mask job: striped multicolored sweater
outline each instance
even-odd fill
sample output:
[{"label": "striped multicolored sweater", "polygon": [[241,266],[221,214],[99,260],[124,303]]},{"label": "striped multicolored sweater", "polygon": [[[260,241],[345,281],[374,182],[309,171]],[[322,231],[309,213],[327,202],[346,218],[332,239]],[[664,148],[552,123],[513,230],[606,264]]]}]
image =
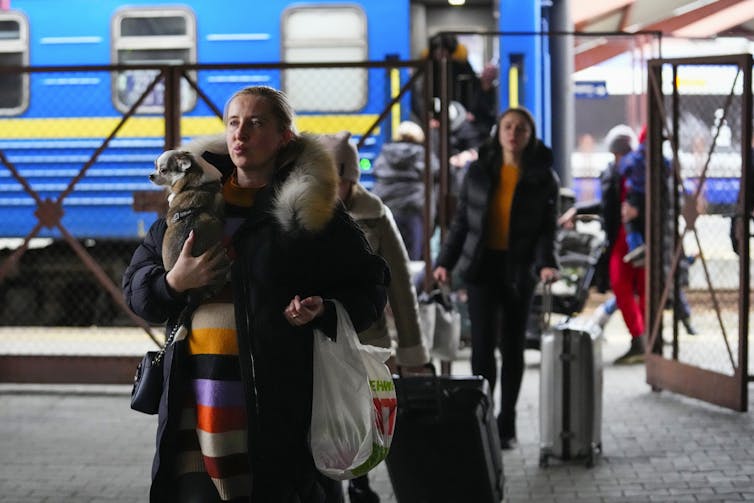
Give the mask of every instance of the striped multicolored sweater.
[{"label": "striped multicolored sweater", "polygon": [[[236,328],[232,294],[229,286],[213,300],[199,306],[193,316],[188,342],[189,359],[191,367],[191,384],[180,422],[180,441],[176,476],[196,472],[207,473],[217,489],[222,501],[247,501],[251,492],[247,436],[247,418],[243,385],[240,374]],[[226,202],[225,243],[228,248],[233,235],[243,221],[244,211],[252,205],[259,188],[241,188],[231,176],[223,186],[223,195]],[[234,259],[234,250],[228,249],[228,256]]]},{"label": "striped multicolored sweater", "polygon": [[180,451],[176,476],[193,472],[207,472],[223,501],[246,500],[251,492],[247,446],[247,417],[239,364],[233,303],[203,303],[194,313],[191,332],[188,337],[189,359],[191,367],[191,389],[184,406],[180,423]]}]

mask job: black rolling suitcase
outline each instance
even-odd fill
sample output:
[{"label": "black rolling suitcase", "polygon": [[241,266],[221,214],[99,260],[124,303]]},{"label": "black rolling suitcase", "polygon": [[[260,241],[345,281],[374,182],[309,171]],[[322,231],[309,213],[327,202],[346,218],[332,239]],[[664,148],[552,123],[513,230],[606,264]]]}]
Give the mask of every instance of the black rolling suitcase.
[{"label": "black rolling suitcase", "polygon": [[397,501],[401,503],[497,503],[503,500],[504,478],[502,456],[488,383],[480,376],[404,376],[395,379],[398,408],[395,432],[386,463]]}]

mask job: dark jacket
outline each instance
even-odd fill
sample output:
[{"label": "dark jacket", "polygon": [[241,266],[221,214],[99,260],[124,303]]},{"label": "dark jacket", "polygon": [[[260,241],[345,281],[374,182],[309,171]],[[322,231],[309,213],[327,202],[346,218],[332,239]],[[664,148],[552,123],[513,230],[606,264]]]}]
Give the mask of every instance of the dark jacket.
[{"label": "dark jacket", "polygon": [[[357,331],[365,330],[384,310],[389,272],[383,260],[372,253],[361,231],[335,199],[336,172],[331,159],[315,142],[304,138],[289,148],[289,160],[279,167],[270,184],[259,192],[245,222],[236,233],[233,242],[238,257],[233,263],[231,273],[241,371],[247,402],[248,424],[248,449],[252,473],[253,501],[322,503],[324,499],[307,442],[312,402],[312,329],[317,327],[334,337],[335,317],[332,303],[326,302],[326,315],[305,327],[293,327],[284,319],[283,310],[293,297],[319,295],[327,299],[338,299],[345,306]],[[165,228],[165,220],[158,220],[135,253],[124,277],[124,290],[127,303],[135,313],[152,323],[167,322],[167,330],[171,329],[185,302],[172,296],[166,285],[160,250]],[[180,340],[169,346],[165,358],[165,385],[160,407],[151,501],[168,501],[181,404],[179,395],[189,378],[186,367],[186,341]],[[214,163],[228,176],[229,162]]]},{"label": "dark jacket", "polygon": [[[601,199],[596,201],[591,201],[575,204],[578,214],[592,213],[601,215],[603,219],[603,226],[608,244],[605,254],[609,256],[612,247],[618,234],[619,229],[622,224],[621,213],[623,183],[627,184],[625,200],[639,211],[639,215],[633,220],[633,229],[637,230],[643,234],[645,226],[645,187],[646,179],[643,173],[641,179],[627,180],[628,171],[646,171],[646,151],[643,143],[636,150],[623,157],[618,165],[612,161],[600,175]],[[672,173],[669,162],[665,158],[662,165],[670,178]],[[640,190],[630,190],[627,185],[641,184]],[[642,168],[635,168],[639,164]],[[634,166],[628,170],[627,166]],[[669,183],[666,190],[670,190]]]},{"label": "dark jacket", "polygon": [[[472,103],[473,98],[478,92],[480,88],[479,78],[468,60],[468,50],[464,44],[458,44],[452,49],[452,53],[448,59],[448,70],[449,100],[461,103],[465,109],[469,109]],[[417,118],[424,117],[425,108],[424,103],[424,88],[425,78],[420,78],[415,82],[411,95],[411,103],[412,111]],[[440,89],[443,75],[440,60],[432,60],[432,87],[431,98],[437,98],[441,96]],[[432,59],[432,54],[427,50],[423,56]],[[435,115],[438,110],[432,111]]]},{"label": "dark jacket", "polygon": [[646,146],[643,142],[635,149],[622,157],[619,164],[619,171],[622,178],[626,180],[627,188],[626,201],[639,210],[643,211],[645,203],[647,169]]},{"label": "dark jacket", "polygon": [[618,166],[611,162],[607,167],[600,175],[601,193],[601,201],[580,207],[577,205],[579,212],[601,214],[603,221],[603,228],[605,232],[608,245],[608,250],[604,253],[609,256],[611,247],[615,242],[619,229],[622,224],[621,213],[621,178]]},{"label": "dark jacket", "polygon": [[604,254],[609,256],[611,248],[615,242],[619,229],[622,223],[621,216],[621,177],[618,166],[614,162],[610,162],[606,168],[600,174],[601,199],[597,200],[592,200],[584,202],[576,203],[575,207],[578,214],[599,214],[602,218],[602,226],[605,233],[608,246]]},{"label": "dark jacket", "polygon": [[[374,170],[375,182],[372,190],[391,210],[395,214],[416,213],[421,214],[425,205],[425,150],[423,145],[409,142],[393,142],[384,144],[374,164]],[[431,159],[431,177],[434,187],[434,181],[439,171],[439,160],[432,154]]]},{"label": "dark jacket", "polygon": [[[558,210],[559,180],[552,167],[553,159],[551,150],[537,140],[532,152],[522,160],[521,174],[515,190],[511,209],[508,260],[511,276],[516,281],[529,283],[534,280],[533,273],[544,267],[559,267],[554,252],[555,233]],[[489,207],[491,199],[498,184],[502,157],[501,149],[492,146],[498,141],[494,137],[481,148],[478,160],[471,164],[462,185],[457,208],[446,240],[436,264],[450,270],[456,266],[466,282],[477,283],[484,275],[480,268],[485,248]]]}]

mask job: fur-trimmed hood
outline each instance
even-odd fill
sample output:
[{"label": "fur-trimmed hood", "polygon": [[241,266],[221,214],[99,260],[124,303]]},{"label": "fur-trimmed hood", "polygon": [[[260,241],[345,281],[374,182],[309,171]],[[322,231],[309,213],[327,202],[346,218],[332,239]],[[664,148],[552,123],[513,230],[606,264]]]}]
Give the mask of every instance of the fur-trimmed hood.
[{"label": "fur-trimmed hood", "polygon": [[[271,180],[274,195],[271,213],[286,232],[304,231],[309,232],[320,232],[332,219],[337,202],[338,175],[333,159],[326,149],[322,147],[313,135],[304,134],[291,141],[279,154],[278,167]],[[218,169],[222,174],[223,181],[232,174],[235,168],[230,159],[224,134],[197,138],[181,148],[195,154],[204,170]]]}]

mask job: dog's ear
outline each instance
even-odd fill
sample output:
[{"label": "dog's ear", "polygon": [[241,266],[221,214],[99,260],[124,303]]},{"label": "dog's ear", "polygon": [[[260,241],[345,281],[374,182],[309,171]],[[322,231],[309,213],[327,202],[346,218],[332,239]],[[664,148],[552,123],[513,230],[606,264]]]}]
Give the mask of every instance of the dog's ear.
[{"label": "dog's ear", "polygon": [[188,152],[182,151],[177,153],[176,158],[176,162],[177,166],[181,172],[186,172],[192,166],[193,162],[193,156]]}]

